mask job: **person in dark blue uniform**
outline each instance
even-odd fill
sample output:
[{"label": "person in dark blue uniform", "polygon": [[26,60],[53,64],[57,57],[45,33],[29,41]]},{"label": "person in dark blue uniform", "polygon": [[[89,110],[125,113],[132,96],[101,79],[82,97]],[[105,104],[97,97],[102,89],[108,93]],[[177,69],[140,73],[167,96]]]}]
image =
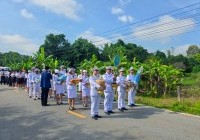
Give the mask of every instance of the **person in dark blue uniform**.
[{"label": "person in dark blue uniform", "polygon": [[50,82],[52,78],[52,76],[50,72],[49,71],[49,67],[47,66],[45,66],[45,72],[44,70],[41,74],[41,82],[40,86],[42,91],[41,94],[41,102],[42,106],[49,106],[49,104],[47,104],[48,94],[49,90],[51,87],[51,82]]}]

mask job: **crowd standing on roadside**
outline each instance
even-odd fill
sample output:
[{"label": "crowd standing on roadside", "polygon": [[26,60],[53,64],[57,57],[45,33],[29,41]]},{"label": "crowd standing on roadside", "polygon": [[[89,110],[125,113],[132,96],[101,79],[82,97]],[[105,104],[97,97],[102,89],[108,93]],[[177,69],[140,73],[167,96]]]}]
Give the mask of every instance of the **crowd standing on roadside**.
[{"label": "crowd standing on roadside", "polygon": [[[53,95],[57,105],[63,104],[63,96],[67,96],[68,100],[68,110],[76,110],[75,103],[75,99],[77,99],[77,93],[79,93],[79,97],[82,101],[83,107],[90,107],[91,109],[90,113],[92,119],[97,120],[103,117],[99,115],[99,111],[100,101],[103,94],[104,97],[104,111],[106,115],[110,115],[114,113],[113,107],[114,96],[116,92],[118,96],[118,109],[120,112],[127,111],[125,99],[128,92],[128,106],[131,107],[137,106],[135,104],[135,97],[138,85],[134,83],[134,69],[132,66],[129,70],[129,73],[126,77],[124,73],[125,69],[121,68],[118,75],[115,75],[111,66],[106,67],[106,72],[102,75],[99,74],[99,68],[94,67],[92,71],[92,75],[90,76],[88,70],[81,70],[79,75],[77,75],[74,68],[64,69],[64,65],[60,67],[60,70],[56,69],[51,72],[47,65],[42,71],[34,67],[30,70],[26,71],[24,70],[20,71],[10,71],[0,70],[0,83],[17,89],[18,90],[26,90],[28,97],[34,100],[41,100],[41,106],[51,106],[48,103],[48,98],[52,98]],[[104,88],[97,80],[103,80],[105,84]],[[89,98],[91,103],[89,104]],[[126,84],[129,83],[129,86]]]}]

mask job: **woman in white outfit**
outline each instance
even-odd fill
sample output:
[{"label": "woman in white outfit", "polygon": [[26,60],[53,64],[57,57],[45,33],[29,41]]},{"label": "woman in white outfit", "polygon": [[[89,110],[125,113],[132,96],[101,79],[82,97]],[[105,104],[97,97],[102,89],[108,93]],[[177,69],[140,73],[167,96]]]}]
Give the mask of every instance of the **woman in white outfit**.
[{"label": "woman in white outfit", "polygon": [[34,100],[39,99],[40,99],[40,83],[41,79],[40,70],[39,69],[35,69],[35,72],[33,76],[33,98]]},{"label": "woman in white outfit", "polygon": [[59,80],[58,79],[59,74],[59,70],[56,69],[52,79],[53,81],[53,85],[52,89],[54,93],[57,104],[60,105],[60,92],[59,85],[61,84]]},{"label": "woman in white outfit", "polygon": [[89,80],[89,78],[86,70],[83,70],[82,82],[81,86],[82,85],[81,89],[82,87],[82,99],[83,97],[82,101],[83,99],[83,105],[84,107],[88,107],[88,99],[90,95]]},{"label": "woman in white outfit", "polygon": [[[78,91],[80,95],[80,100],[82,100],[82,82],[80,81],[78,85]],[[79,79],[82,79],[83,75],[83,70],[80,70],[80,74],[78,76]]]},{"label": "woman in white outfit", "polygon": [[72,80],[77,78],[76,73],[75,75],[75,70],[73,68],[69,69],[69,70],[66,81],[67,85],[68,102],[69,104],[69,110],[75,110],[74,103],[75,105],[75,99],[77,96],[76,84],[73,82],[72,81]]}]

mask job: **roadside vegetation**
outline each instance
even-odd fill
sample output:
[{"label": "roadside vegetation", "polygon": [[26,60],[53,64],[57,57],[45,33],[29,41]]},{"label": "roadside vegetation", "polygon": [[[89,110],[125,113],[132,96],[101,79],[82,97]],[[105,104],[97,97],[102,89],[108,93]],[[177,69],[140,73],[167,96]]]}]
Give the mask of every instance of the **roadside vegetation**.
[{"label": "roadside vegetation", "polygon": [[[154,53],[150,53],[142,46],[132,43],[125,43],[123,40],[119,39],[116,43],[106,44],[100,48],[91,43],[86,39],[80,38],[71,43],[66,39],[64,34],[55,35],[53,34],[49,34],[44,41],[44,43],[40,46],[38,51],[31,56],[22,55],[18,53],[14,52],[0,53],[0,66],[9,66],[13,70],[28,70],[35,66],[42,70],[46,64],[53,70],[63,64],[66,68],[70,67],[74,67],[78,70],[81,69],[85,69],[89,71],[95,66],[99,67],[102,75],[105,71],[105,67],[109,65],[114,66],[114,57],[119,54],[120,58],[120,64],[118,67],[114,67],[114,71],[117,76],[119,68],[123,67],[126,69],[126,74],[128,74],[128,70],[132,65],[137,73],[138,68],[142,66],[145,69],[141,76],[141,80],[137,96],[137,103],[168,109],[179,112],[183,112],[200,115],[200,48],[196,45],[188,46],[187,56],[181,55],[174,55],[173,47],[165,53],[158,50]],[[180,87],[180,102],[177,98],[177,88]]]}]

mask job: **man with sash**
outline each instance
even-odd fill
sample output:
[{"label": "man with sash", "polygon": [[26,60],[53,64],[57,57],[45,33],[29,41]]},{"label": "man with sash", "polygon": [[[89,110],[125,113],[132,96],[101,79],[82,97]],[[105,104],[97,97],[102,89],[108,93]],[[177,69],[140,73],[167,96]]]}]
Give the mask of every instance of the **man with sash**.
[{"label": "man with sash", "polygon": [[89,80],[90,84],[90,89],[91,105],[91,115],[92,119],[97,120],[99,120],[97,119],[102,117],[98,115],[99,111],[100,102],[101,96],[98,92],[98,90],[102,90],[101,89],[103,90],[103,86],[102,88],[99,84],[97,84],[96,80],[100,79],[99,73],[99,69],[96,67],[94,67],[93,70],[93,74],[94,75],[90,76]]},{"label": "man with sash", "polygon": [[112,72],[112,68],[113,67],[109,66],[107,67],[106,68],[106,72],[103,76],[103,80],[105,81],[106,89],[104,91],[105,98],[104,101],[104,110],[105,114],[110,115],[110,114],[115,112],[112,111],[113,107],[114,93],[113,87],[112,89],[112,84],[114,80],[114,75],[110,72]]}]

